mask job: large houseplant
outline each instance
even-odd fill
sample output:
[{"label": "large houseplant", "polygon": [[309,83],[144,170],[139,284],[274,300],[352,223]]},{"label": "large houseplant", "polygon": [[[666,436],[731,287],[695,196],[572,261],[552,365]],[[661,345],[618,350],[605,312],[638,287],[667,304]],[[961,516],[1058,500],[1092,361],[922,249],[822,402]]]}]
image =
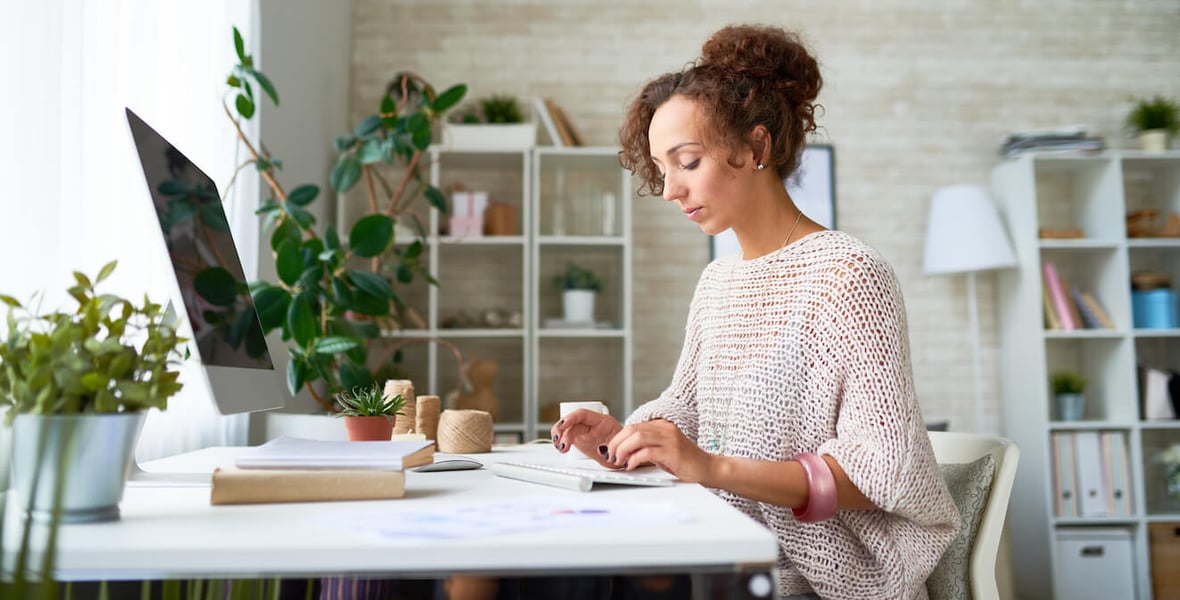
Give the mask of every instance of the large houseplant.
[{"label": "large houseplant", "polygon": [[185,339],[178,334],[173,318],[159,305],[144,298],[142,305],[110,293],[99,294],[95,288],[117,267],[114,261],[101,268],[94,280],[79,271],[74,273],[75,284],[67,290],[78,306],[75,311],[36,312],[10,296],[0,295],[0,301],[7,305],[7,335],[0,347],[0,404],[7,405],[6,425],[13,425],[12,485],[21,504],[35,517],[47,520],[56,505],[60,507],[62,522],[117,519],[119,503],[144,415],[149,408],[165,409],[169,398],[180,390],[178,363],[186,356]]},{"label": "large houseplant", "polygon": [[[269,197],[258,210],[268,236],[279,281],[249,284],[264,333],[279,329],[288,346],[287,384],[292,395],[305,388],[326,411],[335,411],[333,396],[341,391],[370,385],[393,366],[386,361],[374,365],[369,359],[383,329],[398,329],[415,315],[398,294],[398,287],[420,276],[436,284],[421,261],[427,231],[410,206],[420,197],[445,214],[445,196],[422,175],[420,162],[432,139],[432,125],[463,98],[467,86],[458,84],[438,94],[428,82],[411,73],[400,73],[381,100],[378,111],[335,140],[338,156],[329,179],[334,192],[342,196],[363,182],[368,211],[343,234],[334,225],[318,226],[310,207],[320,195],[319,186],[307,184],[288,189],[279,182],[280,161],[260,142],[250,140],[241,124],[253,118],[262,93],[277,107],[280,101],[274,85],[255,65],[235,27],[235,47],[239,61],[226,81],[233,103],[224,102],[225,113],[232,122],[250,159],[240,167],[254,166],[267,184]],[[401,221],[417,234],[412,241],[395,240],[395,225]]]}]

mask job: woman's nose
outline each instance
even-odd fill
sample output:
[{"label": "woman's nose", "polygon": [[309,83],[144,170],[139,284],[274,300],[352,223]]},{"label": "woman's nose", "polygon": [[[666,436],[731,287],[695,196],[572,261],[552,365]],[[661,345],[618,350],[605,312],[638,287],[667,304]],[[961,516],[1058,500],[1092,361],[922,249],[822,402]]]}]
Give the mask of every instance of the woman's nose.
[{"label": "woman's nose", "polygon": [[663,198],[667,201],[671,202],[680,199],[684,193],[682,187],[672,174],[667,174],[664,179],[664,183]]}]

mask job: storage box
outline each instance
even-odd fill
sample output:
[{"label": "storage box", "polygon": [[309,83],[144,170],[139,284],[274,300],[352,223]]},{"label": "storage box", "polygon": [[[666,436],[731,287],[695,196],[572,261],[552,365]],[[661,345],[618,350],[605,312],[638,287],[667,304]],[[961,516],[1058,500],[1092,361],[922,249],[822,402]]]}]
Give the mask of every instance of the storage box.
[{"label": "storage box", "polygon": [[1132,541],[1131,531],[1118,528],[1071,528],[1055,530],[1056,565],[1053,570],[1055,598],[1134,598],[1135,584]]},{"label": "storage box", "polygon": [[1149,523],[1150,557],[1153,598],[1159,599],[1172,598],[1180,598],[1180,522]]},{"label": "storage box", "polygon": [[1177,328],[1177,304],[1176,293],[1169,289],[1155,289],[1143,291],[1132,291],[1132,300],[1133,322],[1135,328]]}]

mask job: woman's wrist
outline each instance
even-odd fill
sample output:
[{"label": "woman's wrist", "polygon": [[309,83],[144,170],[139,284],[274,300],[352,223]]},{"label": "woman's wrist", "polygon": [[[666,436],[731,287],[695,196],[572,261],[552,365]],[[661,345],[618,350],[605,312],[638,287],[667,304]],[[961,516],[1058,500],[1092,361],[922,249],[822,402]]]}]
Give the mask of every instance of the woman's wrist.
[{"label": "woman's wrist", "polygon": [[802,453],[795,456],[793,460],[797,461],[803,468],[808,485],[806,504],[802,508],[793,507],[792,511],[796,519],[806,522],[817,522],[825,520],[834,516],[837,510],[837,492],[835,478],[831,468],[823,458],[813,453]]}]

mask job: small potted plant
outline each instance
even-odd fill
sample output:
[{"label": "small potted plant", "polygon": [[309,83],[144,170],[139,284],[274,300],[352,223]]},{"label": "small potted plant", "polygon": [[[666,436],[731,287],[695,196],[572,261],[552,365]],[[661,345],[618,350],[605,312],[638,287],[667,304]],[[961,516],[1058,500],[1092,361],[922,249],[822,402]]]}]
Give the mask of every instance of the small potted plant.
[{"label": "small potted plant", "polygon": [[1155,455],[1155,462],[1164,466],[1165,484],[1165,492],[1170,503],[1180,504],[1180,442],[1172,445]]},{"label": "small potted plant", "polygon": [[188,354],[171,315],[145,297],[141,305],[110,293],[98,294],[95,288],[115,270],[115,261],[103,266],[93,280],[79,271],[72,274],[76,283],[67,290],[78,306],[75,311],[38,312],[9,296],[0,295],[0,300],[8,306],[7,337],[0,342],[0,405],[7,406],[6,425],[12,425],[12,484],[20,502],[35,518],[48,519],[55,504],[54,491],[61,489],[61,522],[115,520],[144,416],[149,408],[166,409],[168,399],[181,390],[178,365]]},{"label": "small potted plant", "polygon": [[1058,418],[1062,421],[1073,421],[1080,420],[1084,417],[1085,407],[1084,391],[1088,381],[1078,372],[1069,370],[1054,372],[1051,378]]},{"label": "small potted plant", "polygon": [[504,94],[498,94],[486,97],[460,111],[445,125],[443,133],[443,145],[449,148],[462,149],[505,149],[512,150],[528,148],[536,144],[536,123],[526,122],[518,101],[516,97]]},{"label": "small potted plant", "polygon": [[569,323],[579,323],[590,325],[594,324],[594,306],[597,292],[601,290],[602,284],[601,280],[593,271],[568,261],[564,272],[554,277],[554,285],[562,291],[563,309],[563,320]]},{"label": "small potted plant", "polygon": [[405,401],[401,394],[386,396],[378,383],[374,383],[371,387],[356,387],[350,392],[346,391],[335,395],[339,409],[336,415],[343,418],[350,441],[389,441],[392,436],[396,416],[402,415]]},{"label": "small potted plant", "polygon": [[1138,136],[1143,151],[1161,152],[1167,150],[1170,139],[1180,128],[1180,120],[1176,103],[1169,99],[1162,96],[1156,96],[1149,99],[1145,98],[1137,99],[1127,118],[1127,126]]}]

